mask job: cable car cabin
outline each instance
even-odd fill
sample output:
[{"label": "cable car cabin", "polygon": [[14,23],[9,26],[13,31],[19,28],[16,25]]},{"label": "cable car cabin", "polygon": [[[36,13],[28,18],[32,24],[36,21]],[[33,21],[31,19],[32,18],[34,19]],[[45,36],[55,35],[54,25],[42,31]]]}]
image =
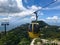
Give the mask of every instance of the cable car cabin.
[{"label": "cable car cabin", "polygon": [[30,38],[38,38],[39,36],[39,23],[31,23],[29,26],[29,28],[28,33]]}]

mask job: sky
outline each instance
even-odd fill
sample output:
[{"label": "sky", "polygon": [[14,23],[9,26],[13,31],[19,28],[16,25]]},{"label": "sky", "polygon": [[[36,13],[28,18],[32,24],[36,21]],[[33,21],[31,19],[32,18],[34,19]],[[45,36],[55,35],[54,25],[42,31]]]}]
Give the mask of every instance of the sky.
[{"label": "sky", "polygon": [[[32,12],[34,12],[38,10],[37,15],[38,13],[38,20],[42,20],[46,22],[47,23],[53,25],[51,24],[58,25],[60,24],[60,0],[0,0],[0,25],[1,27],[1,23],[6,22],[4,23],[9,22],[10,26],[9,24],[9,27],[15,27],[25,23],[30,23],[31,21],[36,19],[35,16],[36,15]],[[51,5],[48,6],[44,8],[44,6],[48,5],[49,4]],[[52,3],[53,2],[55,3],[52,4],[49,3]]]}]

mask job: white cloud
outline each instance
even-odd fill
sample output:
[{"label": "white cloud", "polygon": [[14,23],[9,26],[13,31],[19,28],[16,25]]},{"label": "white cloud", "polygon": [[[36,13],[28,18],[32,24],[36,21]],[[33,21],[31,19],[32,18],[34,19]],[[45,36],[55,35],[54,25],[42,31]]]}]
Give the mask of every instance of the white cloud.
[{"label": "white cloud", "polygon": [[[39,8],[35,6],[35,8],[30,8],[19,13],[10,14],[9,16],[22,18],[27,16],[31,16],[32,17],[28,20],[35,20],[36,18],[35,19],[35,14],[32,12],[34,12],[39,9]],[[25,20],[26,20],[26,19],[25,18]]]},{"label": "white cloud", "polygon": [[54,16],[52,17],[48,17],[45,19],[51,20],[49,19],[53,20],[57,20],[60,19],[58,16]]},{"label": "white cloud", "polygon": [[[18,18],[17,21],[19,18],[22,18],[26,16],[34,16],[32,15],[34,11],[35,12],[36,10],[38,10],[38,7],[36,7],[37,9],[34,8],[34,9],[32,8],[31,9],[28,9],[21,12],[20,13],[5,13],[3,14],[3,13],[0,14],[4,15],[4,16],[7,15],[7,16],[11,17],[10,20],[13,20],[12,22],[15,22],[16,21],[16,19],[13,19],[13,16],[14,18]],[[18,17],[20,17],[18,18]]]},{"label": "white cloud", "polygon": [[7,17],[5,18],[0,18],[0,22],[10,22],[8,21],[12,18],[11,17]]},{"label": "white cloud", "polygon": [[22,0],[16,0],[18,8],[20,8],[20,10],[25,10],[26,8],[25,9],[22,3]]},{"label": "white cloud", "polygon": [[29,19],[32,20],[36,20],[36,16],[33,16]]},{"label": "white cloud", "polygon": [[[6,12],[5,14],[7,15],[9,13],[10,14],[11,13],[11,15],[13,15],[13,16],[24,16],[24,15],[29,15],[29,14],[32,14],[35,11],[42,8],[41,7],[38,7],[33,5],[32,7],[30,7],[29,9],[27,9],[23,6],[23,4],[22,4],[22,0],[17,0],[15,1],[17,3],[16,8],[14,7],[15,3],[13,2],[14,5],[11,5],[9,4],[10,2],[7,1],[7,2],[9,5],[8,5],[9,7],[4,6],[3,8],[0,8],[1,9],[0,12],[3,12],[3,13]],[[4,7],[6,7],[6,9],[4,9]],[[11,9],[10,7],[12,7]],[[18,8],[17,10],[16,8]],[[15,13],[13,13],[14,11]],[[1,6],[2,7],[2,5]],[[19,11],[19,10],[21,10]],[[5,5],[6,5],[6,4]],[[7,12],[6,12],[7,11]]]},{"label": "white cloud", "polygon": [[[2,9],[0,8],[1,9],[0,12],[2,11],[3,13],[0,13],[0,15],[3,15],[3,16],[8,16],[7,18],[0,19],[0,21],[9,20],[11,21],[12,20],[12,22],[14,22],[20,18],[22,18],[26,16],[32,16],[31,18],[33,18],[34,17],[35,18],[35,16],[32,15],[34,11],[35,12],[37,10],[41,9],[41,7],[38,7],[34,5],[33,6],[29,7],[29,9],[27,9],[23,6],[23,4],[22,4],[22,0],[16,0],[16,4],[14,2],[13,5],[9,4],[9,2],[7,1],[8,5],[3,2],[3,4],[5,4],[5,5],[9,6],[9,7],[7,7],[7,9],[3,9],[4,7],[6,7],[6,6],[3,6],[3,8]],[[12,7],[14,10],[15,11],[15,9],[17,10],[16,8],[18,8],[19,10],[13,13],[12,13],[13,11],[11,11],[12,9],[10,7]],[[18,18],[18,19],[15,19],[15,18]],[[4,10],[5,12],[3,12]],[[1,6],[2,7],[2,5]],[[9,10],[9,9],[11,9]],[[19,10],[21,10],[19,11]],[[10,17],[8,18],[8,17]],[[18,18],[18,17],[20,17]],[[12,0],[13,1],[13,0]],[[0,2],[1,2],[1,1]],[[3,10],[3,11],[2,11]],[[6,11],[5,10],[6,10]],[[6,12],[7,11],[7,12]],[[11,11],[11,12],[10,11]],[[5,12],[6,12],[6,13]]]},{"label": "white cloud", "polygon": [[7,2],[7,0],[0,0],[0,4],[1,3]]},{"label": "white cloud", "polygon": [[[5,13],[10,12],[8,13],[18,12],[19,10],[16,4],[16,1],[9,0],[5,0],[1,2],[0,0],[0,13]],[[2,10],[1,11],[1,9],[2,9]]]},{"label": "white cloud", "polygon": [[29,8],[34,10],[41,9],[43,8],[39,6],[40,7],[38,7],[34,5],[33,5],[30,7]]},{"label": "white cloud", "polygon": [[0,6],[4,6],[8,5],[8,0],[0,0]]},{"label": "white cloud", "polygon": [[60,0],[57,0],[57,2],[60,2]]},{"label": "white cloud", "polygon": [[22,17],[30,15],[32,16],[33,12],[34,12],[39,9],[41,8],[39,7],[37,7],[33,5],[33,6],[28,9],[22,11],[18,13],[10,13],[9,16],[14,17]]},{"label": "white cloud", "polygon": [[48,24],[57,25],[59,25],[60,23],[60,17],[56,16],[52,16],[54,17],[48,17],[46,18],[46,22],[48,22]]}]

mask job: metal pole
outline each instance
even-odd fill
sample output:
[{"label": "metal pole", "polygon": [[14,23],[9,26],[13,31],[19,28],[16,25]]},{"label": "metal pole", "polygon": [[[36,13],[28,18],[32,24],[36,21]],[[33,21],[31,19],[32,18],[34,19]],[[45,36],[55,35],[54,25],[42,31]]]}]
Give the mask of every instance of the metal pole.
[{"label": "metal pole", "polygon": [[7,31],[6,33],[7,27],[6,26],[10,25],[9,24],[9,23],[4,24],[3,22],[1,25],[4,26],[4,28],[5,32],[4,32],[6,36]]},{"label": "metal pole", "polygon": [[36,16],[36,23],[37,21],[37,14],[35,12]]},{"label": "metal pole", "polygon": [[38,19],[38,17],[37,12],[33,12],[36,14],[36,23]]},{"label": "metal pole", "polygon": [[1,32],[0,34],[0,40],[1,38]]},{"label": "metal pole", "polygon": [[5,36],[6,34],[6,24],[4,25],[5,27]]}]

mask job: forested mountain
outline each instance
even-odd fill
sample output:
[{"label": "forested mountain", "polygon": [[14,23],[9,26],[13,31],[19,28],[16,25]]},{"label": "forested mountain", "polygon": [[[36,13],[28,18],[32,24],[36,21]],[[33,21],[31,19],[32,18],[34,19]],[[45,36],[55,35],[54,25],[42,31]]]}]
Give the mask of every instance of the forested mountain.
[{"label": "forested mountain", "polygon": [[[30,37],[29,39],[28,31],[28,27],[29,23],[25,23],[27,24],[24,24],[16,28],[9,31],[8,31],[6,35],[3,34],[5,33],[0,33],[0,45],[30,45],[30,43],[32,39]],[[39,21],[39,24],[41,28],[40,29],[40,38],[46,39],[50,39],[48,38],[52,39],[56,39],[60,40],[60,30],[59,26],[51,26],[44,22],[43,21]],[[43,34],[43,35],[42,36],[42,34]]]}]

